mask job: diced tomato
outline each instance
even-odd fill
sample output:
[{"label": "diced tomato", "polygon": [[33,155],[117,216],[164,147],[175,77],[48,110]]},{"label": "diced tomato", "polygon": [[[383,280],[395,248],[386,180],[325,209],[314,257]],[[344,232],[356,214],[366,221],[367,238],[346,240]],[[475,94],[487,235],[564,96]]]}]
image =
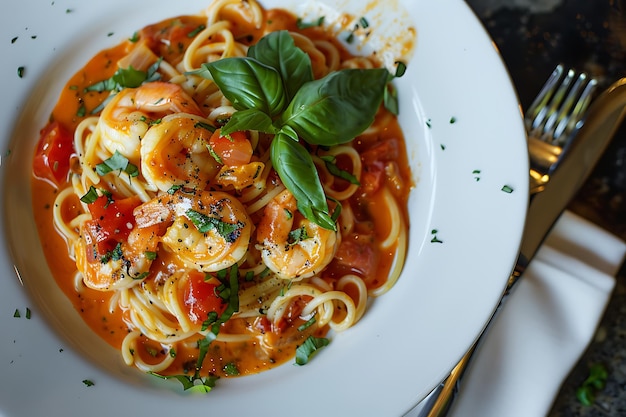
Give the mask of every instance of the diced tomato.
[{"label": "diced tomato", "polygon": [[104,233],[110,237],[114,237],[118,240],[125,240],[135,223],[133,212],[134,209],[142,203],[138,196],[134,196],[119,200],[112,201],[106,196],[99,196],[95,202],[87,205],[93,220],[97,221]]},{"label": "diced tomato", "polygon": [[360,189],[364,194],[368,195],[372,195],[379,190],[384,180],[384,166],[382,162],[378,161],[373,162],[368,164],[364,164],[362,170],[360,183],[361,183]]},{"label": "diced tomato", "polygon": [[392,138],[376,144],[361,154],[363,169],[361,176],[361,189],[364,194],[371,195],[375,193],[381,186],[385,178],[384,168],[385,162],[397,159],[399,154],[398,149],[398,141]]},{"label": "diced tomato", "polygon": [[391,138],[375,144],[367,150],[362,153],[361,158],[364,164],[369,164],[373,163],[377,161],[384,161],[397,160],[399,153],[398,146],[398,139]]},{"label": "diced tomato", "polygon": [[265,316],[260,316],[255,319],[255,325],[254,327],[259,330],[262,334],[265,334],[271,332],[271,323],[267,317]]},{"label": "diced tomato", "polygon": [[217,289],[218,283],[211,281],[206,281],[203,273],[193,271],[189,274],[187,287],[184,293],[184,304],[187,308],[189,318],[195,323],[201,323],[206,320],[209,313],[214,311],[220,315],[226,309],[227,305],[225,301],[217,295]]},{"label": "diced tomato", "polygon": [[368,235],[361,235],[359,234],[350,236],[343,240],[338,248],[331,268],[340,274],[353,273],[366,277],[370,277],[374,275],[376,271],[378,260],[376,253],[372,245],[373,241],[373,237]]},{"label": "diced tomato", "polygon": [[253,150],[252,151],[252,146],[245,132],[234,132],[227,136],[222,136],[219,129],[212,134],[209,143],[212,149],[224,165],[231,166],[238,166],[250,163]]},{"label": "diced tomato", "polygon": [[106,196],[100,196],[92,203],[87,206],[92,216],[92,220],[85,222],[82,230],[85,240],[88,245],[93,245],[93,250],[89,250],[88,257],[91,260],[95,260],[114,248],[118,242],[125,241],[135,224],[133,213],[134,208],[141,204],[139,197],[135,196],[119,200],[112,201]]},{"label": "diced tomato", "polygon": [[34,174],[39,178],[51,181],[57,186],[66,181],[70,165],[70,157],[74,153],[73,138],[72,133],[56,121],[50,123],[40,131],[40,137],[34,158],[33,165]]},{"label": "diced tomato", "polygon": [[286,330],[295,320],[299,318],[310,297],[306,297],[306,299],[302,297],[297,297],[290,303],[285,314],[274,325],[272,329],[276,333],[280,333]]},{"label": "diced tomato", "polygon": [[110,238],[108,233],[105,232],[100,226],[97,220],[90,220],[84,222],[81,226],[81,234],[84,240],[86,248],[86,258],[89,263],[94,263],[99,262],[106,253],[112,251],[115,247],[117,243],[114,239]]}]

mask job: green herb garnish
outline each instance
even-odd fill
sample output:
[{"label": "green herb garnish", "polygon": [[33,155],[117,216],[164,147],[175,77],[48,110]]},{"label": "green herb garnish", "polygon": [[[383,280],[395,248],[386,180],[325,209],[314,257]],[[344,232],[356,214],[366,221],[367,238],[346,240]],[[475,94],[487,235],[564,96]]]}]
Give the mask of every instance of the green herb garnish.
[{"label": "green herb garnish", "polygon": [[300,211],[306,218],[327,229],[336,230],[336,225],[330,217],[326,196],[310,154],[300,141],[313,145],[332,146],[349,142],[371,125],[385,94],[386,87],[392,77],[386,69],[347,69],[334,72],[319,80],[313,80],[311,61],[307,54],[296,46],[290,35],[284,30],[270,33],[249,49],[247,57],[227,58],[203,64],[203,68],[193,73],[214,81],[237,110],[223,127],[222,132],[226,135],[239,130],[255,130],[275,135],[270,148],[272,164],[282,181],[296,199]]},{"label": "green herb garnish", "polygon": [[316,319],[315,316],[314,316],[309,319],[309,320],[298,327],[297,330],[301,332],[305,330],[311,326],[315,323],[316,323]]},{"label": "green herb garnish", "polygon": [[318,338],[313,336],[309,336],[302,345],[298,346],[296,350],[296,365],[303,365],[307,363],[314,355],[321,348],[326,346],[330,343],[329,339],[325,338]]},{"label": "green herb garnish", "polygon": [[345,180],[355,185],[360,185],[360,183],[356,177],[351,173],[347,171],[339,169],[336,164],[336,157],[329,155],[320,157],[324,162],[327,169],[332,175]]},{"label": "green herb garnish", "polygon": [[139,171],[136,165],[130,163],[128,159],[116,150],[114,154],[102,163],[96,165],[96,171],[98,175],[103,176],[111,172],[115,171],[124,172],[131,177],[136,177],[139,175]]},{"label": "green herb garnish", "polygon": [[584,405],[587,406],[593,405],[595,401],[595,396],[597,392],[605,387],[608,377],[608,370],[601,364],[595,364],[590,367],[589,375],[577,390],[576,395],[577,399]]},{"label": "green herb garnish", "polygon": [[214,230],[228,242],[231,243],[235,241],[240,235],[240,230],[246,225],[242,222],[232,223],[225,222],[218,218],[208,216],[192,209],[188,209],[185,214],[192,222],[199,232],[204,233],[208,232],[210,230]]},{"label": "green herb garnish", "polygon": [[230,376],[238,376],[240,373],[235,363],[231,362],[230,362],[225,365],[224,365],[223,369],[226,374]]},{"label": "green herb garnish", "polygon": [[314,20],[310,22],[306,22],[299,18],[296,20],[296,24],[299,30],[315,27],[319,27],[322,26],[325,18],[325,16],[321,16],[316,20]]},{"label": "green herb garnish", "polygon": [[147,71],[138,70],[132,67],[118,69],[113,76],[108,79],[100,81],[85,88],[86,92],[94,91],[95,92],[100,92],[109,91],[118,92],[125,88],[135,88],[141,86],[143,83],[156,81],[160,79],[160,74],[157,72],[162,60],[161,58],[149,67]]},{"label": "green herb garnish", "polygon": [[80,198],[80,201],[86,204],[90,204],[95,202],[99,196],[98,195],[96,188],[92,185],[87,192],[87,193]]}]

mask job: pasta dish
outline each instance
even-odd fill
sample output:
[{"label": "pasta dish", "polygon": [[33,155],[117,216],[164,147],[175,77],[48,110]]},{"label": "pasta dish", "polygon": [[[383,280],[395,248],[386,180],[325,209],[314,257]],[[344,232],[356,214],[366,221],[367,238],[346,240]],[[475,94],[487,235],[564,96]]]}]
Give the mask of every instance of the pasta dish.
[{"label": "pasta dish", "polygon": [[[97,54],[68,81],[42,133],[33,161],[33,204],[40,236],[54,278],[91,328],[120,352],[125,363],[160,377],[178,379],[186,389],[210,390],[216,379],[258,373],[294,359],[301,366],[330,341],[332,332],[344,331],[357,323],[375,297],[386,293],[399,278],[407,248],[407,198],[412,185],[403,136],[398,123],[393,78],[402,75],[404,65],[398,61],[394,72],[383,66],[376,55],[357,56],[348,51],[343,41],[320,21],[304,22],[283,9],[264,9],[254,0],[216,0],[198,15],[178,16],[143,28],[120,44]],[[367,30],[367,22],[361,21],[359,29]]]}]

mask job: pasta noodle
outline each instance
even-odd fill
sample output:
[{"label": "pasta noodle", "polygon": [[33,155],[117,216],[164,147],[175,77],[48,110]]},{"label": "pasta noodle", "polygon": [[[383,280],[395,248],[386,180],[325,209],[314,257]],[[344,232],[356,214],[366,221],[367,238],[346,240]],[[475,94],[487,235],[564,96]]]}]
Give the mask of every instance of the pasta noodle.
[{"label": "pasta noodle", "polygon": [[[225,377],[255,373],[288,361],[305,341],[326,338],[329,331],[346,331],[363,316],[372,297],[386,293],[399,278],[407,248],[407,199],[411,184],[403,136],[395,116],[380,105],[371,124],[355,138],[336,145],[304,144],[319,178],[336,231],[307,215],[300,198],[276,167],[272,149],[277,133],[251,129],[220,135],[242,105],[227,98],[217,79],[206,75],[206,64],[249,56],[250,48],[267,34],[287,31],[295,46],[307,55],[315,81],[345,68],[381,68],[376,56],[354,57],[321,26],[300,28],[295,17],[282,10],[265,10],[254,0],[216,0],[197,16],[180,16],[141,29],[132,39],[99,54],[69,81],[40,140],[62,140],[67,134],[70,151],[61,157],[48,154],[42,175],[42,146],[35,152],[33,196],[40,232],[55,279],[94,330],[119,350],[125,363],[155,374]],[[57,167],[68,165],[62,178],[58,178]],[[143,77],[131,86],[123,83],[136,76]]]}]

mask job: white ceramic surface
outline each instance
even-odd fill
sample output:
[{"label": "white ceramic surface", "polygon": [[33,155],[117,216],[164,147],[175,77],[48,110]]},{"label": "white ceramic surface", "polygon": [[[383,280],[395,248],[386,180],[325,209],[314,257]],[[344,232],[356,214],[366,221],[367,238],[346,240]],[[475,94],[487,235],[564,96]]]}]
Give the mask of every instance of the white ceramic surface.
[{"label": "white ceramic surface", "polygon": [[[331,345],[320,352],[311,363],[303,367],[288,365],[255,376],[219,381],[217,388],[207,396],[182,395],[178,383],[167,383],[124,366],[118,353],[91,333],[55,284],[46,265],[33,221],[30,185],[30,163],[36,140],[66,80],[99,50],[121,41],[143,26],[175,15],[199,12],[208,2],[193,0],[157,3],[149,0],[72,2],[68,0],[6,0],[0,19],[0,49],[4,61],[0,68],[3,90],[0,105],[0,173],[2,177],[2,211],[0,259],[0,415],[7,417],[49,415],[80,416],[206,414],[297,416],[319,415],[399,416],[406,412],[443,378],[476,337],[493,311],[516,257],[524,221],[528,191],[528,170],[525,136],[517,99],[497,51],[467,5],[461,0],[405,0],[362,2],[358,0],[318,0],[294,8],[310,14],[349,10],[357,18],[365,14],[380,42],[405,36],[409,26],[418,31],[406,75],[397,81],[401,100],[401,121],[408,144],[416,185],[411,197],[410,253],[401,278],[391,292],[376,300],[356,327],[332,337]],[[293,6],[302,3],[295,0],[266,0],[264,6]],[[27,307],[32,313],[30,320],[24,317]],[[92,380],[95,385],[87,387],[82,380]],[[23,77],[18,77],[18,67],[24,67]],[[395,51],[386,49],[393,61]]]}]

